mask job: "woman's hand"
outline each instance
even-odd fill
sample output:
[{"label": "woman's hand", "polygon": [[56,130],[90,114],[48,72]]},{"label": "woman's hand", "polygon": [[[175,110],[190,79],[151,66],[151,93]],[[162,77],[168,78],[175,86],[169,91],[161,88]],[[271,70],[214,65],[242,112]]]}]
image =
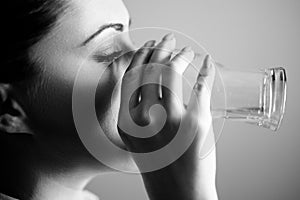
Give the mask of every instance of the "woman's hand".
[{"label": "woman's hand", "polygon": [[[133,156],[137,165],[141,171],[143,180],[148,194],[151,200],[164,199],[217,199],[215,184],[216,162],[215,149],[205,158],[200,158],[200,150],[207,137],[214,138],[213,132],[211,126],[212,117],[210,111],[210,90],[212,86],[214,74],[214,68],[210,61],[209,55],[205,57],[200,73],[194,86],[192,94],[188,105],[184,106],[182,102],[182,74],[194,57],[194,53],[191,48],[184,48],[175,56],[171,59],[171,55],[175,49],[176,43],[174,36],[170,34],[164,37],[162,41],[153,48],[155,41],[148,41],[143,47],[136,52],[123,78],[122,85],[121,102],[118,125],[119,134],[130,152],[141,153],[152,152],[161,148],[168,144],[175,136],[178,132],[183,133],[188,137],[192,137],[196,133],[195,137],[192,143],[184,153],[176,160],[164,168],[149,172],[143,172],[143,162]],[[163,106],[167,116],[164,119],[164,113],[159,109],[148,110],[155,104]],[[169,148],[169,155],[173,155],[177,153],[175,149]],[[140,129],[136,126],[148,127],[144,129]],[[161,121],[165,121],[164,125]]]}]

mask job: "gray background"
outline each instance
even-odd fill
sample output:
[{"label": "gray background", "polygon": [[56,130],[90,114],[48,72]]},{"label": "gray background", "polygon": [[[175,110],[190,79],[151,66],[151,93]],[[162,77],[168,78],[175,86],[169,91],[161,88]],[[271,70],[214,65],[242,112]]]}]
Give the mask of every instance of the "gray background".
[{"label": "gray background", "polygon": [[[299,83],[300,67],[299,63],[300,43],[300,0],[189,0],[185,1],[159,0],[142,0],[130,1],[125,1],[133,20],[133,27],[156,26],[174,29],[190,35],[206,47],[214,58],[229,67],[245,69],[251,68],[256,69],[264,67],[283,66],[287,69],[288,77],[288,93],[286,113],[280,130],[275,133],[265,129],[250,125],[234,122],[227,122],[220,139],[217,144],[217,186],[220,199],[225,200],[300,200],[300,127],[299,102],[300,92]],[[99,176],[88,185],[88,189],[99,195],[101,200],[141,200],[148,199],[139,176],[119,173]]]}]

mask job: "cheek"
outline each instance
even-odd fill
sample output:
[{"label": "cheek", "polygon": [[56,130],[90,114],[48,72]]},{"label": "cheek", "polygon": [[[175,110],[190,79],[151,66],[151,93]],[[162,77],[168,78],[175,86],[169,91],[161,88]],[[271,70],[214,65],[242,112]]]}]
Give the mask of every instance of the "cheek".
[{"label": "cheek", "polygon": [[[96,113],[100,124],[107,134],[109,138],[113,139],[117,121],[120,101],[120,87],[116,85],[123,75],[125,68],[123,67],[114,66],[106,67],[93,61],[86,61],[83,63],[78,58],[64,59],[64,62],[48,65],[41,76],[34,84],[34,95],[31,96],[31,105],[29,109],[31,113],[31,119],[33,119],[35,125],[42,127],[42,131],[47,130],[54,132],[60,133],[64,130],[64,135],[68,134],[69,135],[75,131],[75,127],[73,119],[72,106],[72,99],[74,83],[80,87],[79,90],[83,94],[92,88],[96,87],[95,102]],[[82,63],[81,66],[77,63]],[[113,96],[113,90],[115,95]]]},{"label": "cheek", "polygon": [[43,132],[54,132],[61,133],[62,131],[66,132],[70,132],[74,130],[74,125],[72,111],[72,97],[73,85],[75,80],[78,67],[78,60],[71,58],[65,57],[65,59],[53,59],[45,60],[43,65],[39,66],[41,69],[39,74],[35,79],[31,81],[30,86],[26,93],[28,97],[26,101],[27,109],[30,116],[29,116],[34,126]]},{"label": "cheek", "polygon": [[121,140],[118,133],[117,128],[118,117],[120,102],[120,92],[121,94],[120,80],[122,77],[122,73],[116,73],[116,71],[110,68],[106,70],[98,84],[95,99],[95,108],[98,121],[107,138],[109,138],[111,142],[120,147],[125,147]]},{"label": "cheek", "polygon": [[95,97],[95,105],[98,118],[100,122],[104,120],[116,120],[114,119],[108,119],[106,118],[117,117],[120,101],[120,83],[122,76],[122,72],[119,72],[111,68],[107,68],[104,72],[100,79],[99,83],[98,81],[97,89]]},{"label": "cheek", "polygon": [[68,129],[69,133],[73,127],[72,112],[72,84],[60,79],[59,77],[51,76],[48,74],[43,75],[37,80],[35,82],[32,90],[29,90],[29,98],[30,106],[29,110],[31,119],[36,127],[43,132],[47,131],[52,132],[61,132],[57,130],[60,130],[66,132]]},{"label": "cheek", "polygon": [[[121,59],[119,59],[116,63],[109,66],[101,73],[100,77],[97,77],[97,88],[95,98],[95,103],[97,115],[99,120],[101,121],[108,117],[112,115],[117,117],[119,109],[120,103],[121,84],[123,75],[124,75],[125,71],[129,64],[130,59],[130,55],[127,55],[127,57],[125,56]],[[115,120],[117,119],[112,119]]]}]

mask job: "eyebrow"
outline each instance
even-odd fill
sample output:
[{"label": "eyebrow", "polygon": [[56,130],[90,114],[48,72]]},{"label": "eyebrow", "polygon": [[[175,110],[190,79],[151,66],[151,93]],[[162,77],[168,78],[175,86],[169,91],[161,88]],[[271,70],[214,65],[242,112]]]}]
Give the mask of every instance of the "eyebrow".
[{"label": "eyebrow", "polygon": [[[80,46],[85,46],[92,40],[97,36],[103,32],[105,30],[110,28],[114,28],[116,30],[122,32],[124,29],[124,25],[120,23],[109,23],[111,24],[106,24],[101,26],[97,31],[86,39]],[[129,26],[131,26],[132,22],[131,17],[129,20]]]},{"label": "eyebrow", "polygon": [[98,35],[102,33],[105,30],[111,28],[113,28],[118,31],[123,31],[124,29],[124,25],[120,23],[116,23],[114,24],[107,24],[103,25],[93,34],[86,39],[80,46],[85,46]]}]

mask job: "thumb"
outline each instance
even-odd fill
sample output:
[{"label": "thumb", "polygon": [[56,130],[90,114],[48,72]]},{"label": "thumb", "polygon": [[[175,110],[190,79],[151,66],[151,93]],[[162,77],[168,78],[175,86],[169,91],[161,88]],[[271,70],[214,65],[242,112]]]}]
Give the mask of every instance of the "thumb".
[{"label": "thumb", "polygon": [[207,119],[211,119],[210,107],[211,91],[213,86],[215,74],[215,68],[211,61],[211,57],[208,55],[205,56],[202,66],[198,75],[197,80],[193,88],[187,110],[189,112],[200,120],[202,120],[202,118],[205,122]]}]

